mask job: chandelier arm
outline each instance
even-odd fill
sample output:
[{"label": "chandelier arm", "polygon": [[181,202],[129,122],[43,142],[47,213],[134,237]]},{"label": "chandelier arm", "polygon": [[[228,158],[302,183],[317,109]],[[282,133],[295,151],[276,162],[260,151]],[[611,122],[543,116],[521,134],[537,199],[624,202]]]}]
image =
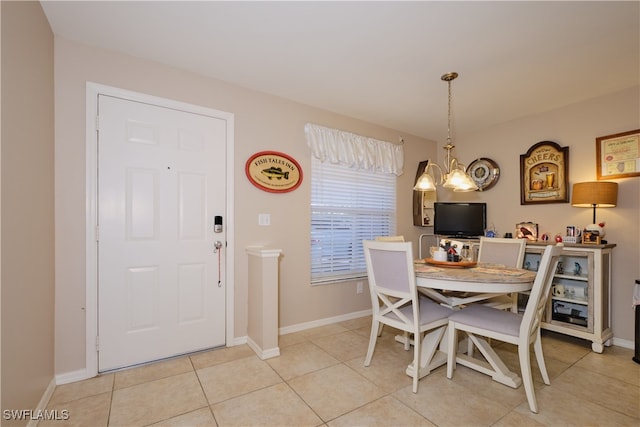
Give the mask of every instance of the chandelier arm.
[{"label": "chandelier arm", "polygon": [[[429,168],[433,168],[435,170],[437,169],[439,173],[439,177],[436,185],[441,185],[444,181],[444,177],[445,175],[442,169],[437,163],[433,163],[429,162],[426,167],[424,173],[428,173]],[[433,178],[436,179],[435,175],[432,175]]]}]

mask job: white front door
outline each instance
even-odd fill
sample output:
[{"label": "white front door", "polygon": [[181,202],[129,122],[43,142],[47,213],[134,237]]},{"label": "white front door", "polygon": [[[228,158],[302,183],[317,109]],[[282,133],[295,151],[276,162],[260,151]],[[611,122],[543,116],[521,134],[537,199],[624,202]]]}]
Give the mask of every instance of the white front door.
[{"label": "white front door", "polygon": [[[98,367],[101,372],[225,344],[225,226],[220,233],[214,232],[214,216],[224,216],[226,209],[226,120],[100,94],[98,100]],[[223,242],[223,246],[216,252],[215,241]]]}]

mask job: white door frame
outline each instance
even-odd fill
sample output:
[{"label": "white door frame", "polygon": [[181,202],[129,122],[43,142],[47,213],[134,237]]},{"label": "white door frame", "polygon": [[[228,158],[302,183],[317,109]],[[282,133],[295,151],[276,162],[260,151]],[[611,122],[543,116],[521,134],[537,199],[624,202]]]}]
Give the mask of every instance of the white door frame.
[{"label": "white door frame", "polygon": [[98,373],[97,333],[98,329],[98,290],[97,215],[97,191],[98,171],[97,134],[98,126],[97,95],[102,94],[193,113],[216,117],[226,121],[226,161],[227,181],[225,222],[227,241],[225,266],[226,278],[226,346],[234,346],[234,224],[232,220],[234,216],[234,162],[234,115],[230,113],[112,87],[87,81],[86,92],[86,260],[86,302],[85,306],[86,324],[86,378],[95,377]]}]

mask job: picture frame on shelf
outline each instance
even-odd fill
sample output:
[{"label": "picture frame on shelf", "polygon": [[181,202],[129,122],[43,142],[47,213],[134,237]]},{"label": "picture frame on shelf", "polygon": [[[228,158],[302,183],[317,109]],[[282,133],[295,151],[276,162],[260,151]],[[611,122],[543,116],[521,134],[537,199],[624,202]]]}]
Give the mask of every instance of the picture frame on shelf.
[{"label": "picture frame on shelf", "polygon": [[538,224],[531,222],[524,222],[516,224],[516,232],[515,237],[521,239],[525,238],[531,241],[537,241],[538,237]]},{"label": "picture frame on shelf", "polygon": [[597,180],[603,180],[640,176],[640,129],[634,130],[600,137],[596,138],[596,158]]},{"label": "picture frame on shelf", "polygon": [[595,230],[586,230],[588,231],[583,231],[582,236],[582,243],[585,244],[601,244],[601,236],[599,235],[599,231]]},{"label": "picture frame on shelf", "polygon": [[568,203],[569,199],[568,181],[569,147],[562,147],[553,141],[542,141],[531,146],[527,152],[520,156],[520,182],[521,204]]}]

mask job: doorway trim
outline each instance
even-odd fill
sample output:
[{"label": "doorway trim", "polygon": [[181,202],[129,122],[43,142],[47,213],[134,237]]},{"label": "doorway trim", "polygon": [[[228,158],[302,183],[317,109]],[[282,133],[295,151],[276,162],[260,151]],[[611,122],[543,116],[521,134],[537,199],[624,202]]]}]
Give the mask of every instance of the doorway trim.
[{"label": "doorway trim", "polygon": [[97,245],[98,231],[97,227],[98,169],[97,137],[98,125],[97,97],[101,94],[202,115],[215,117],[226,120],[226,161],[227,179],[225,199],[226,206],[227,248],[225,267],[226,274],[225,341],[227,347],[234,345],[234,244],[235,240],[234,229],[234,158],[234,114],[222,111],[113,87],[87,81],[86,90],[86,229],[86,255],[85,259],[86,275],[85,313],[86,335],[86,369],[87,379],[98,375],[98,256]]}]

